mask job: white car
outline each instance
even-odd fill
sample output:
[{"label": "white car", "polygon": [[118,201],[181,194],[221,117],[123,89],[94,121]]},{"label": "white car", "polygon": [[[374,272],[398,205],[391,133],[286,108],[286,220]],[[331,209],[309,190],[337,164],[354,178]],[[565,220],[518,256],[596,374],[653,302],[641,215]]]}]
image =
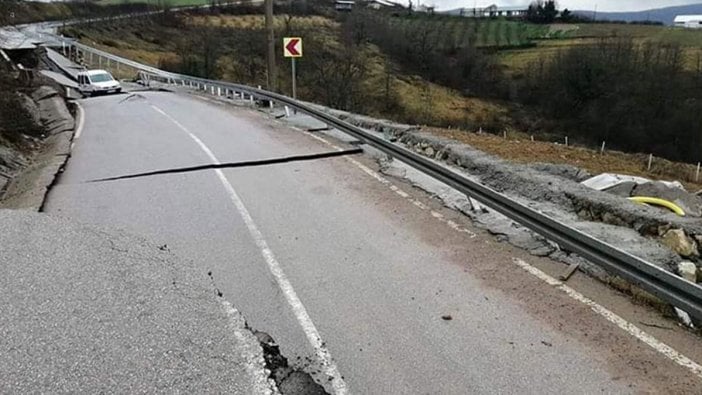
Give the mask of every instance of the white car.
[{"label": "white car", "polygon": [[119,82],[108,72],[104,70],[89,70],[85,71],[79,72],[77,77],[78,81],[78,88],[81,94],[85,96],[93,96],[98,94],[119,93],[121,92],[122,88]]}]

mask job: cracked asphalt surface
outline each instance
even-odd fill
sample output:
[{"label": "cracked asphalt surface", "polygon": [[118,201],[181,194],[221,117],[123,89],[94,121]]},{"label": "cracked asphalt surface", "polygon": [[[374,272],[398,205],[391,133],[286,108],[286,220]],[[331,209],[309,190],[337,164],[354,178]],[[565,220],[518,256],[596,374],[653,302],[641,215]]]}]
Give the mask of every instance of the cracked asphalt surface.
[{"label": "cracked asphalt surface", "polygon": [[2,260],[0,285],[0,393],[188,393],[199,392],[248,394],[271,390],[264,367],[263,354],[255,336],[246,329],[243,318],[217,298],[206,274],[166,250],[141,238],[119,232],[79,225],[72,221],[24,211],[0,210],[0,256]]},{"label": "cracked asphalt surface", "polygon": [[[323,339],[352,393],[634,393],[667,390],[687,392],[700,384],[684,371],[631,338],[622,335],[597,316],[509,265],[518,252],[481,235],[474,239],[450,229],[353,166],[343,157],[316,161],[221,170],[251,214]],[[253,328],[270,333],[292,365],[305,369],[330,392],[329,378],[322,373],[319,360],[242,220],[214,172],[183,173],[102,183],[84,183],[88,180],[207,163],[208,157],[175,122],[189,130],[223,162],[241,162],[327,151],[328,146],[250,110],[212,104],[193,97],[161,92],[140,92],[140,96],[123,102],[124,96],[101,97],[81,101],[86,112],[85,127],[63,175],[48,197],[46,212],[93,224],[123,228],[167,245],[174,253],[192,259],[200,273],[210,272],[223,296],[239,309]],[[541,311],[534,312],[520,300],[538,299]],[[599,339],[575,335],[584,328]],[[152,105],[173,119],[161,116]]]}]

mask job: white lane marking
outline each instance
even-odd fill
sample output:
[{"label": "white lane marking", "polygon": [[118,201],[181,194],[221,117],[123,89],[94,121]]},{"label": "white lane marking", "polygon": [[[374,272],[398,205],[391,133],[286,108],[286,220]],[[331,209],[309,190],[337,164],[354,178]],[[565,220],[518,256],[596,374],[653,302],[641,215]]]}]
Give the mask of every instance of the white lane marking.
[{"label": "white lane marking", "polygon": [[563,292],[573,299],[586,305],[592,310],[632,336],[648,345],[656,351],[681,366],[688,369],[696,376],[702,379],[702,366],[692,360],[671,347],[655,338],[615,313],[602,306],[566,285],[562,282],[550,276],[539,269],[518,258],[513,258],[514,263],[529,273]]},{"label": "white lane marking", "polygon": [[[388,179],[353,158],[347,156],[343,158],[348,161],[368,175],[375,179],[381,183],[388,186],[391,190],[421,210],[427,211],[436,219],[458,232],[467,234],[471,238],[477,237],[477,234],[452,220],[445,218],[445,216],[433,210],[428,206],[418,200],[414,199],[411,195],[390,182]],[[342,151],[342,148],[319,136],[309,132],[302,131],[307,135],[329,146],[338,151]]]},{"label": "white lane marking", "polygon": [[[252,238],[259,249],[278,285],[292,309],[309,342],[313,348],[325,374],[332,378],[331,384],[336,394],[344,394],[348,392],[346,384],[341,375],[318,331],[275,256],[238,194],[220,169],[215,169],[215,172],[243,220]],[[152,105],[153,109],[167,118],[192,138],[195,142],[216,165],[221,163],[209,148],[196,136],[176,120],[156,106]]]},{"label": "white lane marking", "polygon": [[81,105],[77,102],[75,102],[76,108],[77,106],[77,111],[78,119],[76,125],[76,131],[74,135],[74,140],[78,140],[81,137],[84,125],[85,118],[85,114],[83,109]]}]

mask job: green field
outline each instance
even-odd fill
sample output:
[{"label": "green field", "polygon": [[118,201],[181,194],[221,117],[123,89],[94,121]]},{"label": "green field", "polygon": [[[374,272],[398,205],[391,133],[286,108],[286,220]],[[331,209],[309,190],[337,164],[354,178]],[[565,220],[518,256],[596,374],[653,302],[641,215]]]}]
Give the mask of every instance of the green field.
[{"label": "green field", "polygon": [[392,18],[392,24],[396,27],[410,31],[416,32],[420,26],[431,34],[439,35],[445,41],[445,45],[453,45],[450,43],[461,43],[472,42],[479,47],[489,47],[493,48],[523,46],[528,45],[535,39],[547,38],[551,35],[548,26],[538,25],[502,19],[478,19],[447,16],[410,16],[404,17]]},{"label": "green field", "polygon": [[631,37],[636,39],[647,40],[678,44],[684,47],[702,47],[702,31],[690,29],[684,29],[665,26],[632,25],[624,24],[580,24],[577,29],[569,32],[566,37],[571,38],[596,37]]}]

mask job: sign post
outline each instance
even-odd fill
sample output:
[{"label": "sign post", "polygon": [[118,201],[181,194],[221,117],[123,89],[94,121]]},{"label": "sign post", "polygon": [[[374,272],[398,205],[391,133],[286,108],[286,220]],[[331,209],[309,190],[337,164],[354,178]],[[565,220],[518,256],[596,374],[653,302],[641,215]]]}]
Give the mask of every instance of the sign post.
[{"label": "sign post", "polygon": [[299,58],[303,56],[302,42],[302,38],[298,37],[284,37],[283,40],[283,47],[284,57],[291,58],[292,80],[292,95],[293,99],[297,99],[296,92],[297,87],[296,80],[296,58]]},{"label": "sign post", "polygon": [[296,61],[294,57],[292,58],[291,59],[292,79],[292,95],[293,99],[296,99]]}]

